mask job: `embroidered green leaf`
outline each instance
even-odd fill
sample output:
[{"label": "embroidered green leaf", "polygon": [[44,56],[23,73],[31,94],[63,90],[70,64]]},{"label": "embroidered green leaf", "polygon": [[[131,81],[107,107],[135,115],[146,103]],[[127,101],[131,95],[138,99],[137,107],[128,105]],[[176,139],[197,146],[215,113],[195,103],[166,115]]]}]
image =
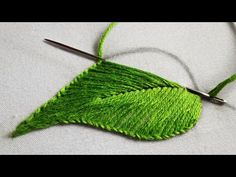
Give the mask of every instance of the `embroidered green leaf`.
[{"label": "embroidered green leaf", "polygon": [[179,85],[152,74],[136,69],[106,61],[101,61],[94,65],[77,77],[68,85],[59,91],[57,95],[39,108],[20,124],[12,134],[13,137],[19,136],[35,130],[42,129],[52,126],[62,124],[84,124],[124,134],[136,138],[147,140],[152,140],[165,139],[187,131],[195,125],[200,115],[202,106],[200,97],[189,92],[184,88]]}]

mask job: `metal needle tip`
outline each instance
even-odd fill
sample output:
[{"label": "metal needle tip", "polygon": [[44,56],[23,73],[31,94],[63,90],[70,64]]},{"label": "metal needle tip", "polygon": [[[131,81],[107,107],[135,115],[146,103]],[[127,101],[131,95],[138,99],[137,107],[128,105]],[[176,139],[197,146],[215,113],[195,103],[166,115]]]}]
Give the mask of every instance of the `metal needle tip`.
[{"label": "metal needle tip", "polygon": [[45,42],[61,49],[71,52],[85,56],[94,60],[104,60],[101,58],[91,54],[75,48],[61,43],[59,42],[58,42],[48,39],[45,38],[44,40]]}]

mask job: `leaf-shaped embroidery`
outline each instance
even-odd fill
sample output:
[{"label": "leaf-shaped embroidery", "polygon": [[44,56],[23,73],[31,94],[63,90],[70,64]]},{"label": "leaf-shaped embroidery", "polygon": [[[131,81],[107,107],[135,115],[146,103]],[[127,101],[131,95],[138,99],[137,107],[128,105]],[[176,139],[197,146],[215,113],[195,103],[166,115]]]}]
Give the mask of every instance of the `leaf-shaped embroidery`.
[{"label": "leaf-shaped embroidery", "polygon": [[78,76],[68,85],[59,91],[56,96],[40,107],[18,126],[12,134],[13,137],[25,134],[34,130],[46,128],[58,124],[85,124],[90,125],[111,131],[122,133],[132,137],[148,140],[165,139],[184,132],[192,128],[196,123],[200,115],[202,106],[200,97],[189,92],[184,88],[177,84],[166,80],[153,74],[111,62],[104,61],[100,61]]}]

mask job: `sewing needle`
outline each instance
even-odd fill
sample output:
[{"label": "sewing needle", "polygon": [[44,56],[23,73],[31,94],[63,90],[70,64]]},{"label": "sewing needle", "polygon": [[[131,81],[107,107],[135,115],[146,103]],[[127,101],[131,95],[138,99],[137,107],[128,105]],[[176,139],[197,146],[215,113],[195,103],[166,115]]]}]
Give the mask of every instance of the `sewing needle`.
[{"label": "sewing needle", "polygon": [[[62,49],[67,51],[76,53],[81,54],[90,58],[94,60],[103,60],[103,59],[99,57],[83,51],[72,47],[49,39],[45,39],[46,42],[54,46]],[[216,97],[211,96],[207,93],[200,91],[199,91],[192,89],[186,87],[186,89],[190,92],[199,96],[202,98],[215,104],[222,105],[226,103],[227,102],[223,99]]]}]

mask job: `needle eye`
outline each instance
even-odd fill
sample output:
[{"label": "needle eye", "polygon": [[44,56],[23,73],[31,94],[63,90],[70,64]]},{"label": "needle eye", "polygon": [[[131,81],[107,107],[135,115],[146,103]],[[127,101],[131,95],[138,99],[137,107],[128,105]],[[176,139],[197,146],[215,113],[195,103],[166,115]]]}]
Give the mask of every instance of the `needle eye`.
[{"label": "needle eye", "polygon": [[217,97],[213,97],[206,93],[199,91],[188,88],[186,88],[188,91],[194,94],[198,95],[202,98],[215,104],[222,105],[223,105],[227,102],[226,101],[222,99]]}]

